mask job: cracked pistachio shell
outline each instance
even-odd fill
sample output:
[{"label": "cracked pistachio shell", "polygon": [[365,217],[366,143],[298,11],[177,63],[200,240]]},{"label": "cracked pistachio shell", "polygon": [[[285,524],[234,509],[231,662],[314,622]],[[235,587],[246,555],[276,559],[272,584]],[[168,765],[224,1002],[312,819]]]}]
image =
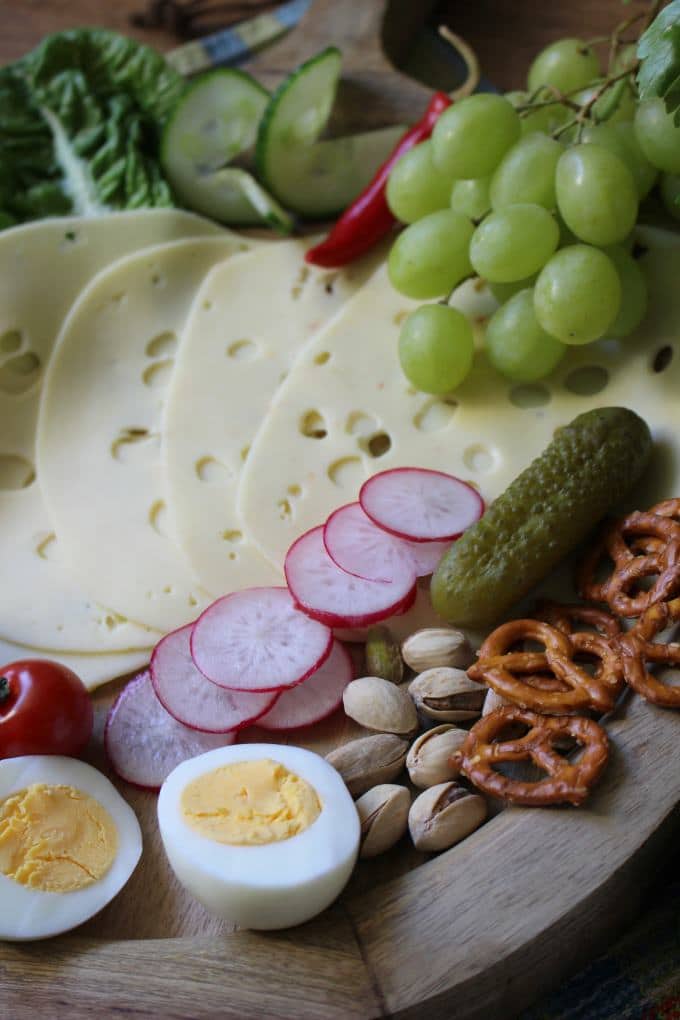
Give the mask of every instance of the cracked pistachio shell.
[{"label": "cracked pistachio shell", "polygon": [[451,763],[451,755],[459,750],[467,737],[467,731],[445,723],[422,733],[414,742],[409,750],[406,761],[406,766],[412,783],[419,788],[427,788],[456,778],[459,774],[459,769]]},{"label": "cracked pistachio shell", "polygon": [[475,719],[480,716],[487,688],[469,678],[464,670],[450,667],[436,667],[425,671],[417,676],[409,685],[408,691],[418,710],[428,717],[441,722],[451,722]]},{"label": "cracked pistachio shell", "polygon": [[413,802],[410,809],[408,823],[413,843],[418,850],[429,852],[442,851],[456,844],[470,834],[483,823],[487,814],[487,805],[483,797],[454,782],[445,782],[429,788],[419,795]]},{"label": "cracked pistachio shell", "polygon": [[326,756],[326,760],[339,772],[353,797],[357,797],[378,784],[390,782],[398,776],[403,769],[408,749],[408,741],[392,734],[384,734],[380,733],[355,740],[335,749]]},{"label": "cracked pistachio shell", "polygon": [[389,850],[406,832],[408,825],[408,817],[411,800],[409,792],[404,786],[393,784],[381,784],[367,791],[355,803],[359,815],[361,827],[361,840],[359,856],[363,858],[369,858]]},{"label": "cracked pistachio shell", "polygon": [[462,631],[452,628],[440,627],[442,628],[425,628],[415,632],[402,644],[402,656],[407,665],[417,673],[436,667],[454,667],[464,669],[470,666],[474,658],[470,644]]},{"label": "cracked pistachio shell", "polygon": [[418,730],[417,713],[413,702],[406,692],[392,683],[380,677],[366,676],[350,682],[343,692],[343,702],[345,713],[363,727],[379,732],[410,736]]}]

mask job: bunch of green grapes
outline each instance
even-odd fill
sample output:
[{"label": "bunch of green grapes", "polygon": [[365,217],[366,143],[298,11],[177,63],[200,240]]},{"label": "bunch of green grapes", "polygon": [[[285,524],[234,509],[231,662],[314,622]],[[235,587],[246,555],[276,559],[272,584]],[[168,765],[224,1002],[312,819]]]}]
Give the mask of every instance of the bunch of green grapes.
[{"label": "bunch of green grapes", "polygon": [[441,115],[431,138],[404,154],[392,170],[387,187],[387,201],[394,215],[407,226],[398,236],[389,255],[388,270],[393,287],[411,299],[440,301],[419,307],[404,321],[399,340],[400,361],[407,377],[416,388],[433,394],[449,392],[463,382],[473,363],[473,334],[468,320],[448,304],[448,296],[465,279],[475,274],[487,282],[500,306],[488,323],[485,348],[494,366],[511,381],[532,382],[553,372],[569,345],[587,344],[604,336],[625,337],[637,327],[647,310],[647,284],[630,248],[641,202],[655,186],[669,213],[680,220],[680,130],[660,98],[639,102],[634,83],[635,47],[621,49],[605,81],[593,49],[578,39],[563,39],[542,50],[530,68],[527,93],[476,94],[457,102]]}]

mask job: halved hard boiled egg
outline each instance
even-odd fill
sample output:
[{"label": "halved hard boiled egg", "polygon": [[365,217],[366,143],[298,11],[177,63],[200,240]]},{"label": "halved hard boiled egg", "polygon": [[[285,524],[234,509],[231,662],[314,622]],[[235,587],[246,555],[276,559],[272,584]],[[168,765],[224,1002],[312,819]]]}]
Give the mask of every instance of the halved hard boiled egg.
[{"label": "halved hard boiled egg", "polygon": [[137,817],[106,777],[91,766],[76,759],[50,755],[17,757],[0,761],[0,939],[15,940],[40,939],[64,933],[89,919],[113,899],[129,879],[141,856],[142,839]]},{"label": "halved hard boiled egg", "polygon": [[277,929],[300,924],[322,911],[337,897],[349,879],[358,854],[360,825],[355,805],[339,774],[321,756],[300,748],[270,744],[243,744],[218,748],[180,764],[163,783],[158,803],[158,818],[165,851],[180,882],[213,914],[251,929]]}]

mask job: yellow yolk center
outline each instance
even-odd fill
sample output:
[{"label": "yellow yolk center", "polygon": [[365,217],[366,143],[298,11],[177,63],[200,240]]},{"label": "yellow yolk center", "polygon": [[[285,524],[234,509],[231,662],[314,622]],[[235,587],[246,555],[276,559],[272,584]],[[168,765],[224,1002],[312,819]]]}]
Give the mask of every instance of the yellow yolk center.
[{"label": "yellow yolk center", "polygon": [[23,885],[46,892],[66,893],[79,890],[100,880],[111,867],[118,849],[118,833],[111,816],[97,800],[76,788],[64,785],[41,784],[33,785],[12,795],[0,803],[0,872]]},{"label": "yellow yolk center", "polygon": [[184,821],[203,836],[220,843],[236,845],[262,845],[287,839],[307,829],[320,814],[321,806],[316,792],[310,784],[275,761],[267,759],[240,762],[221,767],[197,778],[187,785],[182,794],[181,805]]}]

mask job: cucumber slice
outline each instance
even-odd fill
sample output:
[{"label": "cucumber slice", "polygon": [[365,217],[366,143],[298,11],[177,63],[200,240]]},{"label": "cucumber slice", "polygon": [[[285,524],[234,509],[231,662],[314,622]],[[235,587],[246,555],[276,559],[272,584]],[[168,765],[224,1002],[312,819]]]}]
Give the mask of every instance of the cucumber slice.
[{"label": "cucumber slice", "polygon": [[366,186],[404,133],[404,126],[396,126],[337,139],[317,141],[330,116],[340,75],[341,55],[337,48],[330,47],[303,64],[281,84],[273,96],[260,123],[256,151],[256,165],[259,177],[276,198],[288,207],[308,218],[331,217],[342,211]]},{"label": "cucumber slice", "polygon": [[220,69],[205,75],[187,89],[174,111],[164,131],[161,148],[161,162],[166,175],[178,199],[190,209],[225,223],[246,226],[265,222],[285,232],[290,232],[292,219],[246,170],[227,166],[233,159],[254,145],[259,122],[269,101],[269,94],[246,73],[232,69]]}]

